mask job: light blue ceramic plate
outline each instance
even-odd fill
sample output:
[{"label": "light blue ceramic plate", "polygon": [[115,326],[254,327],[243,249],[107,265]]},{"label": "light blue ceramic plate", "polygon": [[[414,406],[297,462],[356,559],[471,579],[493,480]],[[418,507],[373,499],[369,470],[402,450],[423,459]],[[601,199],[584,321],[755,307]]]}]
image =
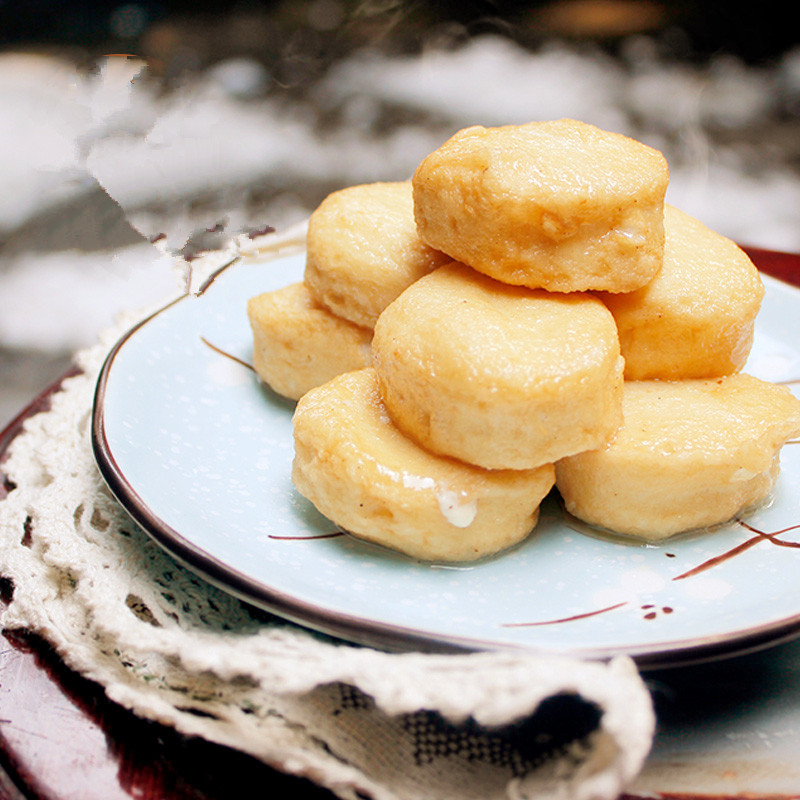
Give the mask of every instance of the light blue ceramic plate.
[{"label": "light blue ceramic plate", "polygon": [[[519,648],[597,658],[629,653],[644,667],[680,663],[759,648],[800,633],[800,550],[779,543],[800,541],[800,528],[769,539],[739,524],[655,546],[624,544],[589,535],[564,518],[557,503],[548,498],[537,530],[517,549],[481,563],[465,566],[421,563],[341,534],[294,490],[291,480],[293,405],[263,388],[249,367],[253,346],[244,304],[250,296],[300,279],[305,257],[298,255],[269,261],[236,263],[220,274],[200,296],[185,296],[127,334],[109,356],[98,383],[94,422],[94,449],[105,480],[134,519],[170,553],[212,582],[261,607],[306,626],[351,641],[398,649]],[[767,291],[747,372],[774,381],[800,379],[800,290],[765,277]],[[783,450],[781,475],[773,501],[746,520],[756,530],[770,535],[800,523],[800,446],[788,444]]]}]

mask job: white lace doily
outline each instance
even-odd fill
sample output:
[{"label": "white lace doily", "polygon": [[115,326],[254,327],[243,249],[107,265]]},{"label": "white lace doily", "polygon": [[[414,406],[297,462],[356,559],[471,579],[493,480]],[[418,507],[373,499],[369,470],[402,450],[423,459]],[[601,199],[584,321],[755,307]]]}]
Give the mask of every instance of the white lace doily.
[{"label": "white lace doily", "polygon": [[[64,381],[49,410],[31,417],[10,448],[3,468],[14,488],[0,504],[0,574],[13,582],[13,599],[1,619],[5,629],[28,629],[47,639],[70,667],[104,686],[109,697],[139,715],[237,749],[286,772],[303,775],[345,798],[466,800],[504,798],[615,798],[640,771],[652,742],[654,719],[650,696],[633,663],[624,657],[603,664],[506,652],[442,655],[417,653],[391,654],[327,639],[250,608],[182,568],[137,528],[105,487],[93,459],[90,437],[94,383],[108,350],[134,319],[129,318],[76,358],[81,373]],[[537,708],[563,702],[560,729],[573,731],[576,740],[560,748],[533,716]]]}]

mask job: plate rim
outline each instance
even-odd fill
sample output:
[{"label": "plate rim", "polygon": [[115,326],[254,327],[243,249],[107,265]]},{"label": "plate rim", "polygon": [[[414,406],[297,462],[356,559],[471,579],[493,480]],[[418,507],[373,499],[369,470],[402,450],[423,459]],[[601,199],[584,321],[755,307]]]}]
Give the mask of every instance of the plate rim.
[{"label": "plate rim", "polygon": [[[169,301],[137,322],[120,336],[107,353],[97,377],[93,396],[91,420],[91,449],[102,479],[121,506],[146,535],[178,562],[213,585],[247,603],[307,629],[354,644],[375,647],[389,651],[410,651],[452,653],[500,650],[552,657],[562,656],[604,661],[623,656],[631,658],[639,668],[648,670],[685,666],[747,654],[771,647],[800,636],[800,613],[736,631],[636,646],[572,647],[533,646],[524,644],[503,644],[475,637],[439,634],[326,608],[272,587],[225,563],[153,513],[116,461],[107,435],[104,402],[107,385],[117,356],[136,333],[153,320],[182,301],[203,294],[227,270],[241,261],[242,257],[231,259],[212,273],[196,292],[183,294]],[[744,247],[761,272],[772,280],[797,290],[800,286],[800,254]],[[291,257],[291,252],[257,255],[259,262]],[[779,273],[761,269],[759,263],[762,259],[770,264],[778,263]]]}]

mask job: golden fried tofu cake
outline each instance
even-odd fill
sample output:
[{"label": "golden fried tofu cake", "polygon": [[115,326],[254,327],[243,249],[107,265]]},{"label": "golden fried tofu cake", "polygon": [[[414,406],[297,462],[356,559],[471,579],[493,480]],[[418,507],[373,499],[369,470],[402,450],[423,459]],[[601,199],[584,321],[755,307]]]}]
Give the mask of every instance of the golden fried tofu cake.
[{"label": "golden fried tofu cake", "polygon": [[779,472],[779,452],[786,440],[800,433],[800,403],[786,387],[774,385],[743,373],[720,378],[677,381],[626,381],[624,388],[624,425],[610,444],[596,450],[572,456],[556,463],[557,485],[569,513],[600,528],[649,540],[658,540],[682,532],[725,523],[741,511],[757,504],[770,494]]},{"label": "golden fried tofu cake", "polygon": [[416,559],[453,562],[476,560],[512,546],[527,537],[538,521],[539,504],[554,484],[554,470],[552,464],[529,470],[486,470],[427,452],[401,433],[390,420],[381,400],[372,368],[346,373],[307,393],[298,403],[293,419],[295,450],[292,476],[296,487],[322,514],[353,535],[402,552]]},{"label": "golden fried tofu cake", "polygon": [[613,317],[597,298],[583,293],[559,294],[503,284],[455,261],[418,280],[384,311],[376,324],[372,346],[379,386],[389,414],[401,430],[431,451],[491,469],[528,469],[606,442],[621,423],[622,362]]},{"label": "golden fried tofu cake", "polygon": [[280,395],[296,400],[311,388],[326,382],[340,373],[364,367],[371,363],[370,344],[373,330],[358,326],[335,315],[315,302],[302,281],[253,297],[248,301],[247,310],[253,336],[253,366],[262,381]]},{"label": "golden fried tofu cake", "polygon": [[506,283],[563,292],[593,290],[628,292],[645,285],[659,270],[663,253],[663,202],[669,178],[666,160],[660,152],[628,137],[567,119],[492,128],[474,126],[460,131],[422,161],[412,178],[415,216],[421,238],[431,246],[488,275]]},{"label": "golden fried tofu cake", "polygon": [[409,285],[423,275],[451,259],[426,245],[418,235],[414,219],[411,182],[407,181],[365,184],[346,188],[329,195],[310,216],[307,237],[307,256],[304,280],[316,301],[338,315],[364,327],[372,327],[381,311]]},{"label": "golden fried tofu cake", "polygon": [[665,210],[665,244],[663,265],[656,277],[644,287],[630,293],[600,295],[614,316],[618,326],[621,350],[626,360],[625,377],[630,380],[661,379],[710,378],[739,372],[745,364],[753,341],[754,324],[764,293],[764,287],[758,271],[744,251],[729,239],[711,230],[698,220],[668,204]]}]

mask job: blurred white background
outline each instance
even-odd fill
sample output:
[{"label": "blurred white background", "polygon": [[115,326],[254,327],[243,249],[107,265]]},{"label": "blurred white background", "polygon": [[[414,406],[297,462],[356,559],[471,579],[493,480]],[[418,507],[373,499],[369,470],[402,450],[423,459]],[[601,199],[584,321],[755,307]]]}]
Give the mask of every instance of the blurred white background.
[{"label": "blurred white background", "polygon": [[548,3],[455,2],[427,5],[399,0],[299,0],[295,2],[218,4],[214,14],[192,11],[178,3],[66,3],[38,0],[0,7],[0,426],[69,365],[73,351],[92,343],[120,310],[149,305],[174,292],[176,271],[150,238],[165,233],[171,251],[184,254],[269,225],[279,230],[305,218],[329,191],[354,183],[409,177],[421,159],[457,129],[472,124],[492,125],[569,116],[632,135],[664,151],[672,170],[668,199],[739,243],[800,252],[800,45],[780,9],[735,4],[671,4],[634,0],[558,0]]}]

